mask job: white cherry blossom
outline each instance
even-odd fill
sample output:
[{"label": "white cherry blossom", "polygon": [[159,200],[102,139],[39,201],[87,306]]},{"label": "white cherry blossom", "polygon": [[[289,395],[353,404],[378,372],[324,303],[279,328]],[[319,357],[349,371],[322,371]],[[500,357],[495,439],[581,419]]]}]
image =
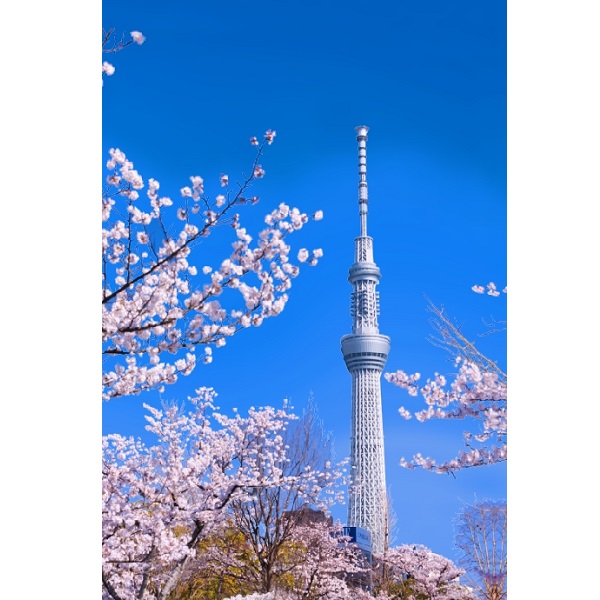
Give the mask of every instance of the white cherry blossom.
[{"label": "white cherry blossom", "polygon": [[[297,208],[281,203],[265,218],[266,228],[254,235],[241,226],[239,208],[246,203],[243,192],[255,179],[265,174],[258,162],[268,138],[259,146],[252,173],[236,192],[229,195],[218,194],[212,203],[204,188],[205,179],[197,175],[189,177],[191,184],[180,189],[182,198],[177,204],[168,196],[158,196],[160,182],[154,178],[144,179],[120,148],[110,149],[103,198],[103,225],[102,238],[103,260],[102,327],[104,359],[103,396],[106,400],[175,382],[179,376],[191,373],[199,362],[210,362],[212,354],[198,362],[194,350],[199,346],[222,347],[239,329],[260,326],[265,319],[279,315],[287,304],[292,281],[300,272],[300,264],[293,264],[288,236],[312,220]],[[200,256],[198,241],[207,237],[222,223],[229,223],[233,229],[232,252],[225,257]],[[305,248],[298,256],[298,262],[314,266],[322,255],[321,248],[309,253]],[[146,189],[147,203],[142,202],[137,190]]]}]

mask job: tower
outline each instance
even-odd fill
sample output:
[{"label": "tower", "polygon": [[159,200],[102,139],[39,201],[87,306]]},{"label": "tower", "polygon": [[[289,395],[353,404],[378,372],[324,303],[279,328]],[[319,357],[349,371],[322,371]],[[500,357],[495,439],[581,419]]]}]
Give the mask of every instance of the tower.
[{"label": "tower", "polygon": [[375,290],[381,275],[373,257],[373,239],[367,235],[368,193],[366,171],[366,146],[368,127],[360,126],[356,128],[358,145],[359,167],[358,197],[360,221],[360,236],[355,239],[355,256],[348,279],[353,288],[351,299],[352,333],[341,338],[341,348],[346,366],[352,377],[352,414],[350,448],[352,482],[349,492],[348,525],[364,528],[371,533],[373,553],[379,553],[384,550],[387,521],[387,504],[380,378],[390,350],[390,338],[379,333],[377,317],[379,313],[379,293]]}]

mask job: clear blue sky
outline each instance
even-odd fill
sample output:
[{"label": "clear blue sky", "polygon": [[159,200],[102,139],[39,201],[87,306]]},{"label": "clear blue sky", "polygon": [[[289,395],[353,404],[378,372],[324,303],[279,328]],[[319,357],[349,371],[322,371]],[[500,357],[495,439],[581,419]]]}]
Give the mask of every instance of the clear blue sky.
[{"label": "clear blue sky", "polygon": [[[351,381],[340,352],[340,338],[350,331],[348,268],[353,261],[354,239],[358,234],[356,125],[370,126],[367,154],[369,191],[369,234],[374,237],[375,259],[382,272],[380,331],[393,340],[387,370],[420,371],[424,378],[453,369],[444,352],[425,341],[431,332],[424,293],[463,323],[472,338],[486,329],[481,319],[506,319],[506,296],[496,299],[472,293],[473,283],[506,285],[507,224],[506,181],[506,7],[504,2],[273,2],[162,3],[153,1],[121,3],[108,0],[103,3],[103,26],[126,34],[137,29],[147,37],[144,44],[104,58],[115,65],[116,73],[105,79],[102,94],[102,144],[105,157],[110,146],[122,149],[145,178],[159,179],[162,193],[176,197],[191,175],[204,176],[208,193],[216,194],[219,174],[226,171],[232,180],[249,168],[254,152],[247,139],[272,127],[278,135],[262,161],[267,176],[254,187],[262,202],[242,215],[251,231],[281,200],[310,213],[322,208],[325,218],[291,239],[294,246],[321,247],[325,254],[319,265],[296,279],[285,313],[254,330],[246,330],[214,353],[214,362],[165,390],[163,399],[184,398],[201,384],[216,388],[222,408],[277,405],[286,397],[301,412],[312,392],[326,430],[332,431],[339,458],[349,453]],[[506,465],[461,472],[455,478],[400,468],[398,461],[419,451],[443,460],[461,449],[463,424],[406,422],[396,413],[401,405],[419,407],[401,390],[382,380],[387,477],[397,518],[395,543],[420,543],[454,559],[452,520],[465,501],[506,497]],[[103,407],[103,431],[143,434],[142,401],[159,401],[155,394],[112,401]],[[480,340],[490,356],[506,367],[505,335]],[[345,507],[333,513],[345,522]],[[207,264],[221,258],[206,254]]]}]

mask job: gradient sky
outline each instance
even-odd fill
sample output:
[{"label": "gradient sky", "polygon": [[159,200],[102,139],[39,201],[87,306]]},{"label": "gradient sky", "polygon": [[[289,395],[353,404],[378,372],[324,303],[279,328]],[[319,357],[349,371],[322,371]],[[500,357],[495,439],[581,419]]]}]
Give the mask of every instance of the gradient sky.
[{"label": "gradient sky", "polygon": [[[316,268],[306,269],[294,283],[285,312],[257,329],[245,330],[214,353],[214,362],[164,390],[162,400],[183,399],[201,385],[215,387],[222,409],[278,404],[287,397],[300,413],[312,393],[325,429],[332,432],[339,459],[349,453],[351,382],[340,351],[340,337],[351,332],[349,268],[353,261],[354,239],[359,233],[356,125],[368,125],[369,234],[374,238],[375,261],[382,271],[380,332],[390,336],[392,346],[386,370],[420,371],[424,379],[453,369],[444,352],[426,340],[431,333],[424,295],[447,309],[490,357],[506,368],[506,335],[480,337],[486,321],[506,319],[506,295],[496,298],[474,294],[470,286],[494,281],[501,288],[507,284],[506,3],[469,1],[275,2],[123,2],[103,1],[102,25],[128,37],[131,30],[142,31],[147,41],[104,59],[115,65],[115,74],[105,78],[102,93],[102,150],[104,163],[111,147],[121,148],[143,176],[161,181],[161,193],[175,197],[193,174],[203,176],[207,193],[217,194],[219,173],[226,172],[232,181],[250,168],[255,153],[247,140],[274,128],[278,135],[261,160],[267,176],[252,189],[262,201],[242,214],[242,224],[255,233],[265,214],[283,201],[310,213],[322,208],[325,218],[290,238],[293,249],[321,247],[325,254]],[[404,392],[382,380],[387,480],[396,514],[395,543],[420,543],[454,560],[452,520],[464,503],[486,498],[506,498],[506,465],[466,470],[453,477],[402,469],[398,460],[418,452],[440,459],[449,458],[462,448],[463,423],[407,422],[398,415],[399,406],[421,407]],[[144,435],[142,402],[161,402],[157,394],[113,400],[103,406],[102,431]],[[226,252],[227,240],[220,254],[206,244],[206,263],[215,264]],[[333,514],[345,522],[345,506]]]}]

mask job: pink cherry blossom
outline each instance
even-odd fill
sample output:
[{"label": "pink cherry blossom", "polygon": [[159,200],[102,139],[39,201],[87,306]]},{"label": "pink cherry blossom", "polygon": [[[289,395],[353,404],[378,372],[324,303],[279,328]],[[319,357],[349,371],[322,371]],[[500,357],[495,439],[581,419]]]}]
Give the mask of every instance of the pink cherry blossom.
[{"label": "pink cherry blossom", "polygon": [[[240,224],[240,215],[231,211],[245,203],[242,192],[255,176],[249,177],[238,192],[228,197],[217,195],[212,205],[204,194],[204,179],[198,175],[190,177],[191,186],[181,188],[181,200],[177,204],[168,196],[158,196],[159,182],[152,177],[146,182],[123,151],[112,148],[106,165],[110,172],[106,180],[109,186],[102,197],[103,224],[102,241],[104,258],[103,281],[103,350],[105,369],[102,379],[104,399],[133,394],[177,381],[180,376],[191,373],[198,363],[207,362],[207,358],[197,360],[194,351],[199,346],[223,347],[239,329],[260,326],[265,319],[279,315],[287,304],[292,281],[300,272],[299,265],[293,263],[287,237],[309,222],[309,217],[297,208],[281,204],[264,219],[268,226],[253,236]],[[201,269],[204,280],[194,281],[199,271],[193,261],[194,241],[213,235],[219,223],[228,223],[234,231],[233,254]],[[304,259],[308,266],[314,266],[322,251],[318,249]],[[149,237],[148,231],[170,232],[162,239]],[[138,192],[147,186],[148,204],[142,203]],[[242,311],[236,309],[234,293],[238,295]],[[130,215],[128,224],[119,217],[124,214]],[[180,223],[179,230],[174,228],[178,218]],[[225,297],[229,310],[220,300]]]},{"label": "pink cherry blossom", "polygon": [[115,71],[115,67],[110,63],[106,61],[105,60],[102,64],[102,72],[107,74],[108,76],[113,75]]},{"label": "pink cherry blossom", "polygon": [[299,250],[297,257],[300,262],[306,262],[309,256],[309,251],[305,248],[303,248]]},{"label": "pink cherry blossom", "polygon": [[264,134],[265,139],[269,145],[272,143],[276,135],[276,131],[270,129],[266,131],[265,136]]},{"label": "pink cherry blossom", "polygon": [[[486,289],[488,290],[486,294],[491,296],[496,297],[500,296],[500,292],[497,289],[497,285],[493,282],[489,282],[486,286],[478,285],[473,285],[471,289],[475,292],[480,294],[484,294]],[[502,290],[503,293],[507,294],[507,287],[505,286]]]},{"label": "pink cherry blossom", "polygon": [[129,33],[133,39],[134,42],[140,45],[143,44],[146,38],[143,36],[141,32],[137,31],[133,31]]}]

